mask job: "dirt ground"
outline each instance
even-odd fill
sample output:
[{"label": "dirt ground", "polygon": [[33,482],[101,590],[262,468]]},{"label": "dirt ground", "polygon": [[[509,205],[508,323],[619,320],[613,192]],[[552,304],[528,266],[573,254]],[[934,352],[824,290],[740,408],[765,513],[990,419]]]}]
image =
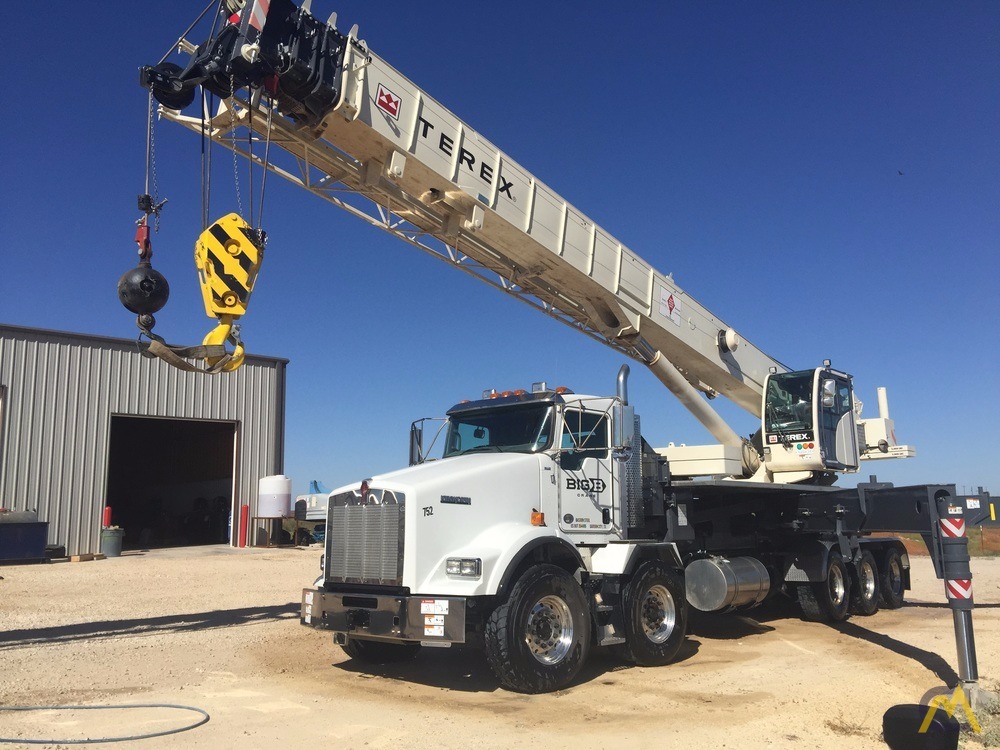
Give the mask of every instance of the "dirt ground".
[{"label": "dirt ground", "polygon": [[[664,668],[626,667],[599,649],[573,687],[550,695],[525,696],[501,690],[477,651],[427,648],[411,664],[372,668],[349,661],[327,634],[298,624],[299,591],[316,577],[321,549],[237,549],[209,547],[134,553],[103,561],[0,567],[0,706],[139,703],[195,706],[209,712],[211,721],[190,731],[125,745],[146,748],[255,748],[320,746],[344,748],[547,748],[696,747],[705,748],[881,748],[881,714],[894,703],[916,703],[928,690],[956,682],[956,656],[951,616],[928,558],[912,558],[914,587],[904,608],[831,626],[802,622],[791,605],[778,601],[747,616],[703,615],[694,618],[680,661]],[[0,713],[0,737],[86,739],[161,731],[191,723],[200,717],[176,708]],[[977,608],[975,619],[980,673],[987,688],[1000,683],[1000,559],[976,559],[973,564]]]}]

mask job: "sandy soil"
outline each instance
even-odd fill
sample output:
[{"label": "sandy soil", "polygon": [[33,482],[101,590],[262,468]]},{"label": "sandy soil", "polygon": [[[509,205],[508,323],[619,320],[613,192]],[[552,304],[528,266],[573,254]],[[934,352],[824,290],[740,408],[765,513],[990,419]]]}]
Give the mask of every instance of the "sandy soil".
[{"label": "sandy soil", "polygon": [[[479,652],[427,648],[409,665],[371,668],[349,661],[327,634],[298,624],[299,591],[317,575],[320,549],[241,550],[205,547],[131,554],[103,561],[0,567],[0,705],[160,703],[196,706],[211,714],[209,723],[187,732],[125,745],[147,748],[255,748],[320,746],[344,748],[612,748],[633,747],[768,748],[885,748],[880,739],[882,713],[892,704],[918,702],[927,690],[955,682],[956,653],[951,618],[928,558],[912,558],[914,587],[904,608],[829,626],[800,621],[793,606],[780,601],[745,616],[696,616],[680,661],[664,668],[626,667],[599,649],[574,687],[549,695],[527,696],[500,690]],[[176,709],[21,712],[0,712],[0,737],[75,739],[136,734],[182,726],[199,717]],[[978,657],[983,684],[996,689],[1000,664],[1000,560],[974,560]]]}]

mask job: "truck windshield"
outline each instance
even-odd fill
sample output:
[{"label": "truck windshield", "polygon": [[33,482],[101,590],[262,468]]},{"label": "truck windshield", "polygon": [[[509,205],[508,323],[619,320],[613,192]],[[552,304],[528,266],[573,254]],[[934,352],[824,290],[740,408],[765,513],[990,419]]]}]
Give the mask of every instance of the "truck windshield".
[{"label": "truck windshield", "polygon": [[452,414],[449,418],[444,454],[444,458],[475,452],[513,452],[532,453],[541,451],[550,446],[553,417],[551,404],[536,403],[498,408],[487,408]]},{"label": "truck windshield", "polygon": [[811,430],[813,426],[812,415],[812,388],[814,372],[810,370],[773,375],[769,377],[765,403],[766,427],[768,431],[781,432],[792,431],[797,432]]}]

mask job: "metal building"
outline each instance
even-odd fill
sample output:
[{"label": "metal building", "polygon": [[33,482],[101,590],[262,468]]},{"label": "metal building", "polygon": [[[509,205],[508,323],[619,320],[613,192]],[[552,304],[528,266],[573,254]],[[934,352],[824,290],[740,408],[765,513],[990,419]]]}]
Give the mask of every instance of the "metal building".
[{"label": "metal building", "polygon": [[286,359],[250,355],[236,372],[213,376],[183,372],[141,354],[134,341],[0,324],[0,506],[12,510],[37,510],[40,520],[49,522],[48,544],[65,545],[68,555],[98,552],[104,505],[112,507],[112,524],[123,527],[125,548],[235,542],[237,522],[229,532],[230,510],[237,519],[241,503],[250,505],[250,516],[256,515],[258,478],[282,473]]}]

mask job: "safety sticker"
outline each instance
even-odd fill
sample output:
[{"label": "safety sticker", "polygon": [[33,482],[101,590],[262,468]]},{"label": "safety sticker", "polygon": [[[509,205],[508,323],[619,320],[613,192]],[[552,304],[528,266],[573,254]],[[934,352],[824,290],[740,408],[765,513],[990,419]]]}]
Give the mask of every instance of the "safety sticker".
[{"label": "safety sticker", "polygon": [[661,315],[670,319],[677,326],[681,326],[681,316],[680,307],[677,301],[673,295],[667,288],[661,286],[659,292],[659,311]]},{"label": "safety sticker", "polygon": [[424,626],[424,636],[433,636],[444,637],[444,626]]},{"label": "safety sticker", "polygon": [[967,498],[967,507],[971,509],[980,509],[981,505],[979,498]]},{"label": "safety sticker", "polygon": [[424,615],[424,623],[425,627],[429,626],[444,625],[444,619],[445,619],[443,615]]},{"label": "safety sticker", "polygon": [[434,614],[447,615],[449,612],[449,600],[445,599],[421,599],[420,612],[425,615]]},{"label": "safety sticker", "polygon": [[972,581],[968,579],[963,580],[946,580],[946,593],[949,599],[972,599]]},{"label": "safety sticker", "polygon": [[948,505],[948,515],[962,515],[962,510],[961,506],[955,505]]},{"label": "safety sticker", "polygon": [[966,536],[966,524],[964,519],[957,519],[941,518],[939,521],[940,528],[944,536],[952,538],[959,538]]}]

